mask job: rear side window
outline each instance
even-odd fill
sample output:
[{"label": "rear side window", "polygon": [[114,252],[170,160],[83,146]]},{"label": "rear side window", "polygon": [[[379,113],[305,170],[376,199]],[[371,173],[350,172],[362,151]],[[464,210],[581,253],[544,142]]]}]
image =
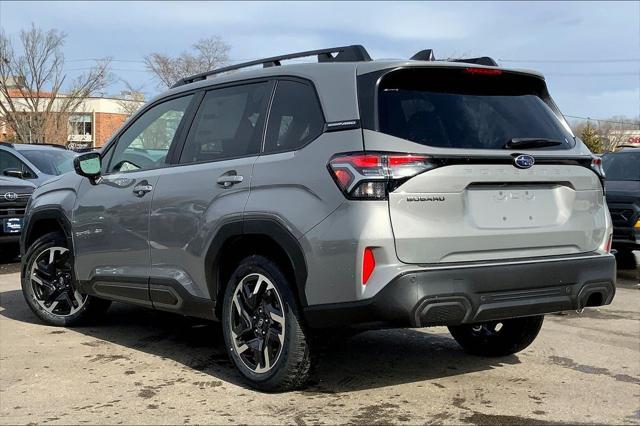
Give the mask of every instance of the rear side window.
[{"label": "rear side window", "polygon": [[312,86],[299,82],[286,80],[278,82],[275,95],[270,113],[265,144],[265,153],[270,153],[295,150],[300,148],[319,136],[323,132],[324,122],[322,111],[315,92]]},{"label": "rear side window", "polygon": [[257,155],[260,150],[267,104],[271,93],[272,84],[264,82],[218,89],[207,92],[198,110],[190,130],[179,163],[186,163],[216,161],[221,159],[251,155]]},{"label": "rear side window", "polygon": [[536,149],[567,149],[573,146],[573,137],[563,125],[545,100],[547,96],[544,82],[535,77],[506,72],[493,75],[471,73],[464,68],[427,70],[414,68],[394,71],[381,81],[378,94],[379,130],[384,133],[425,145],[444,148],[481,149],[503,149],[511,139],[547,139],[560,142],[555,146]]}]

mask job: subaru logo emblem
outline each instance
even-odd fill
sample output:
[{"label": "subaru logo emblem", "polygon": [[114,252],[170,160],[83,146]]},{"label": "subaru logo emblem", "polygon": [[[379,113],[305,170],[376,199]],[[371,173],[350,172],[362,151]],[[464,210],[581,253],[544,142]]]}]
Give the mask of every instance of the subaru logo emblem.
[{"label": "subaru logo emblem", "polygon": [[526,169],[532,167],[535,163],[535,162],[534,158],[530,155],[523,154],[525,155],[518,155],[514,160],[514,165],[518,168],[522,169]]},{"label": "subaru logo emblem", "polygon": [[18,197],[18,195],[14,192],[8,192],[4,194],[4,198],[8,201],[13,201],[17,199]]}]

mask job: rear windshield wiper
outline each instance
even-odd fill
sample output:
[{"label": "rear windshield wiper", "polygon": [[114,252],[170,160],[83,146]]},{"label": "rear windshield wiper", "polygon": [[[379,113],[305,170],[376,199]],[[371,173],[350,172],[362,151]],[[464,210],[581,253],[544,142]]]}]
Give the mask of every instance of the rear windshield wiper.
[{"label": "rear windshield wiper", "polygon": [[512,138],[502,147],[505,149],[517,149],[538,148],[554,146],[562,145],[564,142],[560,140],[555,139],[541,138]]}]

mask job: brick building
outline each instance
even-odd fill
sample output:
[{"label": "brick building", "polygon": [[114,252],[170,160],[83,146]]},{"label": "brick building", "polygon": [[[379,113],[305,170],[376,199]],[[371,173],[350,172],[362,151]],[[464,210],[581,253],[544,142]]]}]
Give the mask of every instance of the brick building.
[{"label": "brick building", "polygon": [[[123,93],[121,97],[89,97],[83,100],[81,104],[74,113],[56,116],[51,125],[46,128],[46,142],[62,144],[72,149],[100,147],[118,130],[127,118],[144,103],[144,98],[139,94]],[[16,137],[9,125],[3,119],[2,113],[0,110],[0,141],[14,141]],[[9,94],[14,102],[20,102],[22,96],[19,88],[9,89]],[[40,93],[38,97],[45,98],[51,97],[51,93]],[[55,111],[55,102],[52,114],[61,114]],[[7,101],[2,96],[0,102]]]}]

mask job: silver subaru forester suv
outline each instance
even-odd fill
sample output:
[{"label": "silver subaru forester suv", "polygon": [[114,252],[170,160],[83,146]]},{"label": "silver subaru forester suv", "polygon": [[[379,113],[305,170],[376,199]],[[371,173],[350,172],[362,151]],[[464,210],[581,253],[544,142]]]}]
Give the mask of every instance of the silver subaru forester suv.
[{"label": "silver subaru forester suv", "polygon": [[[544,314],[610,304],[615,292],[615,261],[610,252],[612,227],[603,192],[603,174],[600,162],[573,134],[548,93],[544,78],[535,72],[499,68],[490,57],[437,61],[430,50],[418,52],[411,60],[373,61],[362,46],[347,46],[275,57],[219,69],[181,80],[173,88],[147,104],[97,153],[86,153],[75,160],[76,173],[62,175],[38,188],[29,202],[22,237],[22,287],[27,304],[47,324],[71,326],[95,317],[113,300],[222,322],[225,345],[234,364],[251,385],[262,390],[286,390],[301,387],[309,376],[314,339],[320,330],[351,328],[446,326],[463,349],[475,355],[502,356],[520,351],[533,342],[541,327]],[[317,63],[280,64],[301,57],[317,57]]]}]

